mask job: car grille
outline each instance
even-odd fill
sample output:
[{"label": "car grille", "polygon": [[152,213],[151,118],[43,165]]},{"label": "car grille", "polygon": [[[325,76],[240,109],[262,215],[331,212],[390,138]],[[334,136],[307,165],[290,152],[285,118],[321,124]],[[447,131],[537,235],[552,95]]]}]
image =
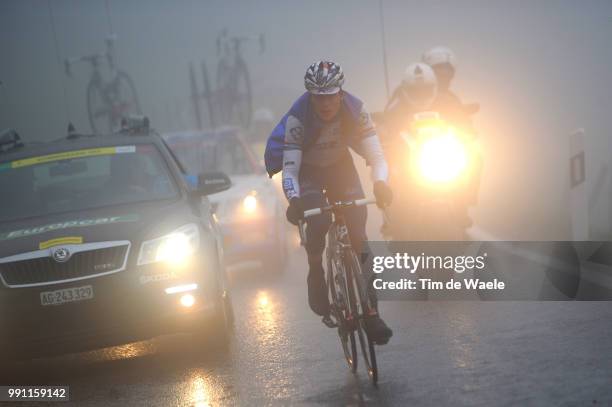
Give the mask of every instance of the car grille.
[{"label": "car grille", "polygon": [[32,257],[13,261],[4,261],[9,259],[0,259],[0,275],[5,285],[12,287],[22,287],[61,283],[100,276],[124,270],[129,248],[129,242],[123,242],[119,245],[115,242],[108,242],[107,247],[100,247],[105,244],[89,244],[89,249],[78,251],[78,245],[67,262],[61,263],[54,260],[50,255],[50,250],[39,251],[21,255],[20,257]]}]

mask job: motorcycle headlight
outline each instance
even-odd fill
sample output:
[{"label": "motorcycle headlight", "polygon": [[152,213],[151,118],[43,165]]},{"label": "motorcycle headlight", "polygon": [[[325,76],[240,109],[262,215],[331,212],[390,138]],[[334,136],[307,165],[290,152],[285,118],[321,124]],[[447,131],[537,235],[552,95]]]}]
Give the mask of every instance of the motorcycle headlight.
[{"label": "motorcycle headlight", "polygon": [[428,138],[422,142],[418,150],[418,154],[416,162],[419,172],[425,181],[436,183],[446,183],[454,181],[461,176],[468,166],[468,152],[462,141],[455,135],[451,132]]},{"label": "motorcycle headlight", "polygon": [[142,243],[137,263],[138,265],[142,265],[159,262],[166,262],[177,266],[185,263],[190,257],[194,253],[198,250],[200,242],[199,227],[195,224],[188,224],[179,228],[170,234],[154,239],[149,240]]}]

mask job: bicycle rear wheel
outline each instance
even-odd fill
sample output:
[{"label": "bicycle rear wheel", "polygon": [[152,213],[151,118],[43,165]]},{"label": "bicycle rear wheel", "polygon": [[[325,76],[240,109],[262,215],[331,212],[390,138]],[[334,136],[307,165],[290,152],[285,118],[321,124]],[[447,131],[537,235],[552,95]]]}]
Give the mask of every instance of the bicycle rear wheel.
[{"label": "bicycle rear wheel", "polygon": [[216,119],[214,115],[213,98],[213,92],[210,85],[208,73],[205,62],[202,60],[201,67],[203,82],[203,96],[206,102],[207,109],[209,121],[209,127],[216,128]]},{"label": "bicycle rear wheel", "polygon": [[357,335],[364,360],[370,378],[373,384],[377,386],[378,378],[378,372],[377,363],[374,345],[367,334],[365,327],[365,316],[370,308],[366,290],[361,278],[361,267],[356,255],[352,249],[345,252],[345,256],[344,261],[347,273],[348,284],[349,302],[353,304],[352,308],[356,310],[357,326]]},{"label": "bicycle rear wheel", "polygon": [[235,70],[235,81],[232,88],[232,102],[231,109],[232,119],[244,128],[248,128],[250,124],[252,113],[252,97],[250,77],[247,67],[244,61],[240,60],[237,64]]},{"label": "bicycle rear wheel", "polygon": [[93,132],[107,134],[117,130],[120,124],[122,118],[130,114],[141,114],[140,104],[134,83],[129,75],[123,71],[118,71],[113,81],[107,84],[92,80],[89,84],[87,90],[87,104],[88,116]]},{"label": "bicycle rear wheel", "polygon": [[88,117],[91,129],[94,134],[106,133],[110,133],[112,127],[110,123],[111,109],[103,93],[100,83],[95,81],[90,81],[86,91],[86,102]]},{"label": "bicycle rear wheel", "polygon": [[348,289],[344,272],[336,267],[337,265],[342,266],[342,262],[335,262],[331,255],[327,257],[327,282],[331,297],[331,311],[337,322],[338,326],[337,330],[343,350],[345,358],[351,371],[355,374],[357,367],[357,349],[354,330],[351,325],[349,318],[354,319],[354,315],[353,310],[348,307]]},{"label": "bicycle rear wheel", "polygon": [[190,61],[189,66],[189,82],[191,93],[191,100],[193,105],[193,109],[196,121],[196,125],[199,130],[203,128],[199,101],[200,99],[200,95],[198,91],[193,65]]},{"label": "bicycle rear wheel", "polygon": [[115,79],[110,89],[112,90],[112,118],[111,116],[113,131],[120,125],[121,119],[131,114],[141,115],[142,113],[138,96],[133,80],[126,72],[118,71]]}]

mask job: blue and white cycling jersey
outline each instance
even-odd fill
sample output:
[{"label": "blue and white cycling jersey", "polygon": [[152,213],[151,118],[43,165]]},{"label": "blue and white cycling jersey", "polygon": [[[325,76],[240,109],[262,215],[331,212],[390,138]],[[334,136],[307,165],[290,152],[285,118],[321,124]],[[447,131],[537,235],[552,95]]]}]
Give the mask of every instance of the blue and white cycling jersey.
[{"label": "blue and white cycling jersey", "polygon": [[[285,125],[285,142],[283,154],[283,189],[287,199],[300,196],[299,174],[302,164],[321,168],[328,167],[350,157],[349,147],[367,160],[368,164],[372,167],[372,174],[374,181],[380,180],[387,181],[388,173],[387,165],[384,156],[374,125],[366,108],[362,104],[355,124],[343,122],[341,113],[335,120],[328,122],[322,122],[314,115],[306,116],[315,123],[303,123],[297,116],[288,114]],[[319,130],[317,136],[312,143],[305,148],[306,126]]]}]

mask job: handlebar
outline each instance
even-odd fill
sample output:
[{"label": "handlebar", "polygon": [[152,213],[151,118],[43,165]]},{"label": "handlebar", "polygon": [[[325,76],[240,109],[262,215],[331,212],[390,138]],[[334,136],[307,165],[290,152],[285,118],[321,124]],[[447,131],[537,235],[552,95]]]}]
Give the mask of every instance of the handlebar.
[{"label": "handlebar", "polygon": [[337,202],[324,207],[319,208],[315,208],[304,211],[304,218],[307,218],[331,211],[352,206],[362,206],[371,204],[376,203],[376,199],[372,198],[365,198],[351,201]]},{"label": "handlebar", "polygon": [[67,76],[71,76],[71,66],[76,63],[81,62],[88,62],[95,66],[98,64],[98,60],[107,56],[103,54],[92,54],[88,55],[79,57],[74,57],[66,58],[64,61],[65,72]]},{"label": "handlebar", "polygon": [[[324,207],[316,208],[311,209],[304,211],[304,219],[314,216],[322,214],[322,213],[353,206],[362,206],[376,203],[376,198],[365,198],[351,201],[342,201],[331,204]],[[303,247],[306,243],[307,237],[306,238],[305,224],[306,224],[305,220],[300,220],[298,226],[300,238],[300,243]],[[383,208],[383,215],[387,220],[388,218],[385,210]]]},{"label": "handlebar", "polygon": [[87,62],[91,63],[94,67],[97,66],[99,59],[106,58],[112,66],[112,51],[114,42],[116,42],[118,38],[117,34],[111,33],[105,39],[106,49],[106,53],[99,53],[93,54],[77,57],[69,57],[64,60],[64,64],[65,72],[67,76],[71,76],[71,66],[78,62]]},{"label": "handlebar", "polygon": [[243,43],[251,41],[256,41],[259,45],[259,53],[261,54],[265,51],[266,45],[265,38],[263,32],[256,37],[252,36],[229,36],[227,29],[223,29],[216,39],[217,54],[220,55],[229,52],[229,47],[231,46],[234,52],[240,53],[240,48]]}]

